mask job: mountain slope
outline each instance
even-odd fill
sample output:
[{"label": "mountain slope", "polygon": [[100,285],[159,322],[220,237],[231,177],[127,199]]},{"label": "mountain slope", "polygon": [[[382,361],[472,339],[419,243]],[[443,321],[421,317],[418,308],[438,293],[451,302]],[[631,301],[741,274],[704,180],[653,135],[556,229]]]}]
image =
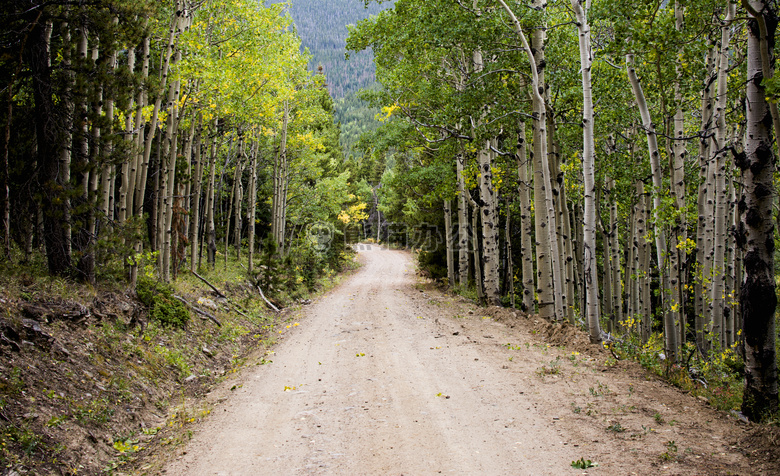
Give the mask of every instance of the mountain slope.
[{"label": "mountain slope", "polygon": [[[368,88],[375,84],[375,67],[371,51],[364,51],[350,54],[349,61],[345,57],[346,38],[348,34],[347,25],[354,24],[393,6],[394,1],[386,1],[379,5],[372,3],[365,9],[363,0],[291,0],[288,11],[294,21],[304,47],[308,48],[312,56],[309,67],[313,72],[321,65],[326,76],[329,91],[335,102],[335,120],[341,124],[341,143],[346,157],[354,154],[352,147],[363,133],[375,130],[379,125],[374,119],[377,112],[355,96],[360,89]],[[282,0],[273,0],[269,3],[282,3]]]},{"label": "mountain slope", "polygon": [[[371,52],[367,51],[351,54],[349,61],[345,59],[346,38],[348,34],[346,25],[354,24],[391,6],[393,2],[385,2],[380,5],[373,3],[365,9],[363,0],[290,0],[289,12],[295,23],[304,46],[308,48],[312,55],[310,67],[314,71],[321,64],[328,79],[329,91],[334,99],[339,99],[362,88],[370,86],[374,81],[375,69]],[[270,3],[282,3],[282,0],[274,0]]]}]

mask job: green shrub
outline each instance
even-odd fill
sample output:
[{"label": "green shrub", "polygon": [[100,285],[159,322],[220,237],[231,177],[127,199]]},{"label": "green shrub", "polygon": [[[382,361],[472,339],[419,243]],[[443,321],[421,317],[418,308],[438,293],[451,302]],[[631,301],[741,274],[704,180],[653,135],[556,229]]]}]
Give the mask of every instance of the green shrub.
[{"label": "green shrub", "polygon": [[169,285],[160,282],[146,277],[139,277],[136,286],[136,293],[140,301],[149,308],[149,314],[152,319],[166,326],[175,327],[183,327],[189,320],[190,316],[189,311],[183,303],[173,297],[173,288]]}]

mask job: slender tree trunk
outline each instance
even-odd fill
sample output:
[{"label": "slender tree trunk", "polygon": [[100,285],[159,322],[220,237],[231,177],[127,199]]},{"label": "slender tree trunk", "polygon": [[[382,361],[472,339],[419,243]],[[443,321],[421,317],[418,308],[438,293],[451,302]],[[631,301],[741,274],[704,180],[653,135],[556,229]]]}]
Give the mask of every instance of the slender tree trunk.
[{"label": "slender tree trunk", "polygon": [[530,313],[534,312],[534,291],[535,287],[533,259],[533,215],[531,197],[532,185],[529,178],[529,163],[527,151],[527,144],[525,132],[525,122],[521,120],[518,126],[518,141],[517,150],[518,172],[518,189],[521,213],[520,217],[521,243],[522,277],[522,310]]},{"label": "slender tree trunk", "polygon": [[487,141],[486,147],[479,154],[479,162],[480,172],[479,177],[481,206],[482,242],[482,254],[484,267],[483,272],[483,287],[487,303],[491,305],[500,305],[501,301],[498,259],[499,251],[498,244],[497,199],[493,188],[492,155],[490,148],[491,141]]},{"label": "slender tree trunk", "polygon": [[463,175],[464,163],[464,156],[462,152],[456,157],[456,164],[458,187],[458,256],[459,270],[458,282],[461,288],[465,289],[468,285],[469,269],[469,243],[470,239],[469,232],[468,213],[468,208],[465,185],[465,180]]},{"label": "slender tree trunk", "polygon": [[726,299],[725,280],[725,261],[727,233],[726,226],[728,211],[728,192],[726,184],[726,134],[727,79],[729,62],[730,29],[733,19],[736,14],[736,5],[728,1],[726,8],[726,16],[721,26],[721,43],[718,69],[717,84],[718,88],[715,115],[716,128],[715,177],[714,189],[715,203],[714,216],[712,286],[710,298],[710,312],[713,332],[712,339],[719,344],[719,348],[723,348],[726,343],[725,337],[727,332],[724,312]]},{"label": "slender tree trunk", "polygon": [[[681,84],[683,80],[683,69],[681,63],[684,51],[680,50],[676,62],[676,76],[674,84],[674,92],[675,114],[673,119],[674,139],[671,144],[670,177],[671,184],[670,192],[675,208],[679,213],[673,221],[669,246],[670,302],[669,310],[671,315],[670,319],[677,322],[677,327],[679,347],[684,346],[687,335],[687,323],[685,309],[685,294],[684,290],[685,274],[683,267],[685,253],[679,245],[687,240],[687,219],[685,211],[685,162],[687,158],[687,147],[684,130],[684,100],[681,89]],[[681,33],[684,29],[684,9],[678,0],[674,4],[675,18],[675,30]]]},{"label": "slender tree trunk", "polygon": [[472,252],[474,267],[474,279],[478,300],[480,304],[484,304],[486,298],[483,286],[483,282],[481,260],[482,253],[480,251],[480,246],[477,232],[479,225],[479,220],[481,213],[479,205],[474,200],[470,200],[472,211],[471,219],[472,237],[471,243],[472,245]]},{"label": "slender tree trunk", "polygon": [[510,306],[515,309],[516,306],[515,288],[514,284],[515,278],[512,243],[512,225],[510,207],[511,203],[509,198],[505,198],[505,205],[506,216],[505,231],[506,253],[506,272],[508,284],[507,287],[510,300]]},{"label": "slender tree trunk", "polygon": [[207,215],[206,221],[207,227],[207,262],[213,271],[215,267],[216,261],[216,253],[217,249],[216,244],[215,216],[215,209],[216,205],[215,200],[217,144],[218,123],[218,119],[215,119],[215,123],[214,137],[212,140],[209,163],[209,177],[207,195],[206,211]]},{"label": "slender tree trunk", "polygon": [[636,181],[636,187],[638,199],[635,226],[634,245],[637,249],[636,272],[636,278],[638,282],[638,300],[636,308],[639,315],[634,317],[640,320],[641,338],[646,342],[650,338],[652,319],[650,264],[650,257],[651,253],[650,246],[645,237],[647,237],[650,215],[649,199],[642,181]]},{"label": "slender tree trunk", "polygon": [[706,59],[707,73],[702,93],[701,108],[701,117],[699,151],[699,183],[697,205],[698,218],[697,222],[696,249],[696,261],[697,265],[694,289],[695,307],[695,330],[697,347],[701,353],[706,354],[709,348],[707,337],[707,325],[705,320],[706,298],[709,288],[706,284],[709,279],[711,267],[711,261],[708,249],[711,242],[710,227],[713,212],[710,199],[714,185],[710,180],[710,155],[711,133],[714,104],[714,98],[712,87],[715,81],[715,43],[711,39]]},{"label": "slender tree trunk", "polygon": [[445,224],[445,234],[446,254],[448,281],[448,287],[453,288],[455,281],[455,273],[454,240],[452,226],[452,200],[444,200],[443,203],[444,218]]},{"label": "slender tree trunk", "polygon": [[[773,217],[775,158],[772,143],[772,134],[767,94],[762,84],[765,75],[763,62],[761,51],[762,36],[769,39],[774,38],[778,14],[767,3],[759,0],[743,0],[760,18],[751,15],[748,26],[746,138],[745,155],[738,158],[737,165],[742,171],[744,189],[739,205],[745,209],[738,232],[738,244],[744,251],[744,263],[745,275],[740,297],[745,343],[745,388],[743,396],[742,411],[749,419],[761,421],[778,411],[778,373],[776,355],[776,329],[775,314],[777,302],[774,266],[774,245],[775,223]],[[765,34],[759,26],[759,18],[768,29]]]},{"label": "slender tree trunk", "polygon": [[[635,71],[633,55],[629,54],[626,58],[628,75],[640,113],[647,138],[653,181],[653,206],[655,222],[655,238],[658,267],[662,285],[664,290],[670,289],[670,280],[666,265],[668,257],[666,234],[661,222],[661,198],[660,194],[663,184],[663,174],[655,129],[645,98],[643,90]],[[676,362],[678,357],[678,339],[677,328],[673,313],[669,312],[669,300],[662,291],[662,315],[664,326],[664,333],[667,356],[672,362]]]},{"label": "slender tree trunk", "polygon": [[539,316],[550,320],[561,321],[564,315],[561,297],[562,292],[560,270],[557,260],[559,256],[557,243],[554,204],[550,185],[551,181],[547,150],[546,104],[543,95],[545,89],[537,66],[538,56],[543,55],[545,33],[541,29],[536,31],[534,50],[529,44],[519,21],[504,0],[498,0],[511,19],[515,31],[519,37],[530,62],[532,74],[532,82],[531,87],[534,106],[534,160],[535,170],[534,189],[536,217],[537,265],[539,277],[537,293],[539,297]]},{"label": "slender tree trunk", "polygon": [[258,155],[259,143],[255,143],[252,149],[249,190],[248,201],[248,212],[247,216],[248,232],[248,242],[249,246],[248,253],[248,272],[251,276],[254,270],[253,262],[254,258],[255,240],[256,213],[257,197],[257,177]]},{"label": "slender tree trunk", "polygon": [[[240,262],[241,235],[243,227],[242,216],[241,210],[243,201],[243,184],[244,162],[246,158],[245,148],[246,146],[242,137],[239,142],[236,175],[236,192],[234,204],[235,228],[235,233],[234,244],[236,251],[236,260]],[[225,241],[229,241],[227,236]]]},{"label": "slender tree trunk", "polygon": [[[179,149],[178,144],[179,109],[180,81],[176,79],[170,87],[168,102],[168,124],[166,136],[167,152],[162,155],[165,161],[160,163],[160,173],[166,172],[162,177],[164,184],[162,192],[158,223],[158,240],[161,245],[161,276],[164,282],[170,282],[170,277],[173,246],[173,213],[176,185],[175,180]],[[182,53],[178,50],[175,56],[174,64],[181,62]]]},{"label": "slender tree trunk", "polygon": [[203,135],[202,115],[199,119],[198,131],[194,147],[193,182],[190,195],[191,204],[190,207],[190,222],[189,231],[190,253],[190,271],[197,271],[198,267],[198,254],[201,222],[200,218],[201,214],[201,201],[203,178],[203,153],[202,149]]},{"label": "slender tree trunk", "polygon": [[[619,223],[617,203],[616,197],[612,196],[609,207],[610,211],[609,218],[610,229],[608,238],[611,252],[609,259],[611,271],[610,279],[612,286],[612,301],[611,305],[613,314],[612,319],[618,327],[624,319],[623,314],[622,287],[619,234]],[[615,186],[614,179],[609,179],[608,184],[608,188],[612,195]]]},{"label": "slender tree trunk", "polygon": [[65,195],[68,185],[68,180],[65,173],[61,171],[63,153],[61,149],[65,142],[58,132],[57,124],[59,120],[55,113],[54,98],[52,87],[52,74],[50,62],[50,39],[51,29],[45,22],[37,21],[30,32],[29,59],[35,105],[35,121],[38,164],[40,168],[40,179],[42,190],[43,227],[47,261],[49,272],[54,275],[67,275],[71,267],[71,260],[67,222],[69,216],[68,205]]},{"label": "slender tree trunk", "polygon": [[285,190],[288,178],[287,173],[287,131],[289,116],[289,103],[285,101],[283,107],[283,117],[280,144],[278,152],[276,156],[274,174],[274,186],[272,208],[272,235],[280,250],[283,246],[283,242],[285,234],[284,212],[286,207],[286,203]]},{"label": "slender tree trunk", "polygon": [[590,43],[590,29],[587,19],[587,11],[583,9],[582,0],[570,0],[575,13],[576,21],[579,32],[579,42],[583,95],[583,144],[584,209],[584,284],[587,297],[587,308],[586,313],[590,339],[591,343],[601,343],[598,275],[596,257],[597,247],[596,237],[595,160],[594,132],[591,75],[592,53]]}]

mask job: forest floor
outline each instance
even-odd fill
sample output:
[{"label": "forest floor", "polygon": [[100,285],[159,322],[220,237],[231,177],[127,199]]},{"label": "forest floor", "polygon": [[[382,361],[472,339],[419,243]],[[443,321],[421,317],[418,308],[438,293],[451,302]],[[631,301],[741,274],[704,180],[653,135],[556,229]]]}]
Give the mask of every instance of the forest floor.
[{"label": "forest floor", "polygon": [[[160,446],[135,464],[135,473],[177,475],[333,474],[518,474],[538,475],[585,474],[622,475],[664,474],[673,475],[780,474],[777,429],[746,423],[658,379],[633,362],[616,360],[603,347],[590,345],[585,334],[569,326],[552,326],[537,318],[502,308],[478,308],[471,301],[444,293],[417,276],[410,254],[362,244],[360,270],[314,303],[290,314],[273,351],[257,351],[240,372],[231,375],[199,401],[205,415],[187,426],[188,443]],[[574,469],[573,461],[597,463],[589,469]]]}]

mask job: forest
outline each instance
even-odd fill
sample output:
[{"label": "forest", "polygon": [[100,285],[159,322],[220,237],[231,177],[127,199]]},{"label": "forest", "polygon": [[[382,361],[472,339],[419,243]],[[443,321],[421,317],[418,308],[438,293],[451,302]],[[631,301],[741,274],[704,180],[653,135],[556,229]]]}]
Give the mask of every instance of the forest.
[{"label": "forest", "polygon": [[597,1],[440,1],[398,0],[393,8],[350,28],[348,50],[373,49],[381,90],[363,93],[381,110],[383,126],[369,139],[364,160],[382,160],[390,166],[381,178],[379,206],[389,222],[433,225],[443,232],[442,246],[420,253],[421,265],[456,288],[473,289],[482,303],[516,306],[554,321],[581,325],[588,330],[592,342],[629,348],[633,354],[653,354],[669,374],[696,383],[696,370],[727,361],[746,375],[741,411],[758,420],[777,410],[776,287],[776,154],[780,119],[777,111],[778,81],[774,74],[778,2],[749,0],[618,2]]},{"label": "forest", "polygon": [[295,24],[296,32],[301,36],[302,45],[310,52],[309,69],[315,72],[321,65],[327,78],[327,87],[335,103],[334,107],[335,121],[340,124],[340,139],[345,156],[360,155],[356,145],[362,134],[376,129],[377,123],[374,119],[378,111],[359,98],[358,94],[361,89],[370,89],[375,83],[375,68],[371,51],[350,52],[347,56],[345,49],[348,26],[393,6],[393,1],[365,4],[359,0],[296,0],[289,2],[275,0],[269,3],[287,3],[287,9]]},{"label": "forest", "polygon": [[[359,240],[412,249],[422,278],[479,306],[503,306],[563,328],[579,328],[616,360],[633,359],[686,392],[704,392],[713,406],[753,422],[778,422],[777,258],[777,170],[780,82],[774,73],[779,0],[655,0],[644,2],[593,0],[341,0],[320,14],[316,2],[266,2],[250,0],[22,0],[0,5],[0,223],[0,302],[6,310],[0,319],[0,461],[59,468],[50,456],[89,459],[59,445],[56,435],[75,434],[99,447],[94,432],[103,431],[110,444],[89,463],[92,471],[110,454],[127,462],[138,427],[119,439],[109,418],[120,405],[168,408],[170,394],[138,404],[141,394],[183,391],[199,369],[211,379],[240,368],[240,346],[269,345],[299,322],[281,321],[280,308],[308,305],[316,288],[353,264],[352,244]],[[198,292],[178,292],[194,284],[208,286],[220,305],[208,312]],[[27,417],[44,397],[51,420]],[[61,350],[47,332],[62,331],[74,348]],[[99,382],[102,397],[88,403],[92,381]],[[68,300],[81,292],[92,300],[89,307]],[[101,378],[92,378],[98,365],[116,365]],[[72,387],[59,393],[48,387],[56,381]],[[122,412],[119,425],[138,425]],[[118,365],[123,355],[137,356],[129,365]],[[121,311],[104,311],[105,301]]]},{"label": "forest", "polygon": [[325,75],[308,71],[309,59],[282,5],[263,6],[254,2],[179,2],[168,3],[76,2],[55,6],[34,2],[6,7],[3,15],[14,23],[4,31],[3,75],[5,79],[3,177],[4,255],[11,260],[12,248],[19,251],[23,262],[31,261],[36,250],[44,249],[50,273],[70,276],[91,283],[118,271],[135,283],[140,268],[153,263],[163,281],[172,280],[183,270],[215,265],[219,242],[224,256],[234,244],[237,256],[246,245],[250,275],[258,242],[269,236],[283,257],[301,242],[305,225],[318,221],[342,228],[353,218],[347,211],[361,209],[339,148],[339,132],[332,120],[333,102],[326,89]]}]

